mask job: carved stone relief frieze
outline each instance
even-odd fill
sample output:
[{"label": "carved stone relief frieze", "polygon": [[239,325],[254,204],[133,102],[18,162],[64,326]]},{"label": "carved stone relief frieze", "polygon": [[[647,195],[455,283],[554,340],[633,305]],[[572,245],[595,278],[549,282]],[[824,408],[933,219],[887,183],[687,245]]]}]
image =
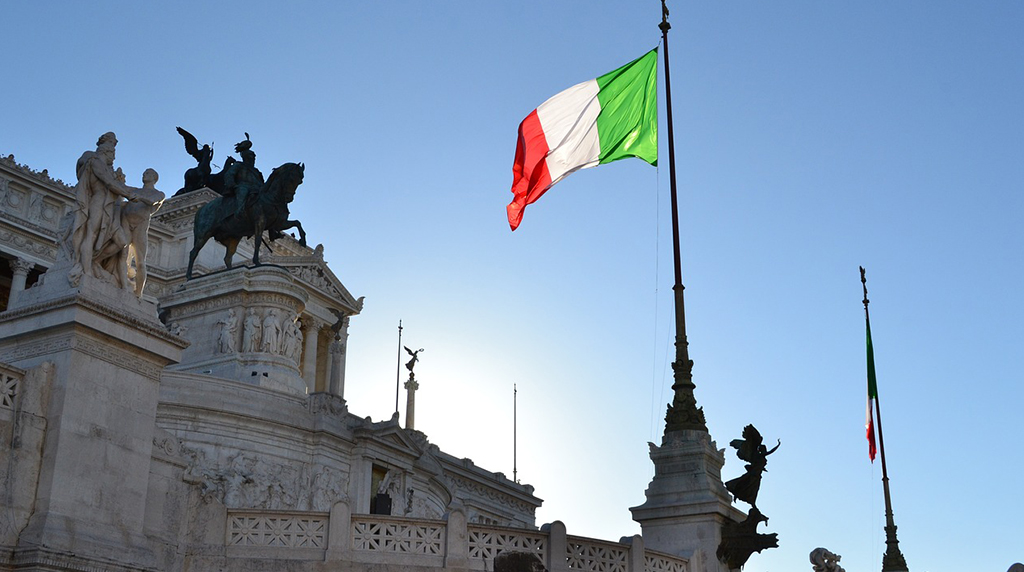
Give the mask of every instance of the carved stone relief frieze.
[{"label": "carved stone relief frieze", "polygon": [[328,512],[334,503],[343,497],[347,482],[347,476],[336,470],[326,467],[322,467],[313,476],[311,484],[310,510]]},{"label": "carved stone relief frieze", "polygon": [[280,463],[267,461],[265,457],[252,452],[240,451],[229,457],[221,463],[207,457],[204,451],[182,446],[182,453],[189,461],[187,475],[190,480],[199,484],[203,495],[208,501],[215,499],[232,509],[302,510],[329,511],[334,502],[342,497],[347,486],[347,476],[339,470],[326,467],[312,468],[307,463]]},{"label": "carved stone relief frieze", "polygon": [[347,411],[347,407],[343,398],[333,394],[320,392],[311,394],[308,399],[310,413],[314,415],[340,415]]},{"label": "carved stone relief frieze", "polygon": [[0,244],[4,244],[14,250],[19,250],[37,257],[52,261],[56,259],[57,251],[54,245],[44,241],[24,236],[6,229],[0,229]]},{"label": "carved stone relief frieze", "polygon": [[325,275],[324,269],[319,265],[311,265],[307,266],[300,266],[288,268],[292,273],[301,280],[313,286],[318,289],[336,297],[342,297],[341,293],[329,279]]},{"label": "carved stone relief frieze", "polygon": [[448,476],[449,487],[487,499],[500,505],[506,506],[518,511],[528,513],[532,513],[533,507],[510,496],[456,476]]}]

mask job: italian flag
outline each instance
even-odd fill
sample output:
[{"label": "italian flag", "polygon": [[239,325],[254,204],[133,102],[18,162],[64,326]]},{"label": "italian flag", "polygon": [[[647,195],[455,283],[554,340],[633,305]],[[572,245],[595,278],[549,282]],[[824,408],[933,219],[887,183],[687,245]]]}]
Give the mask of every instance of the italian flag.
[{"label": "italian flag", "polygon": [[873,354],[873,349],[871,337],[870,324],[866,323],[867,341],[867,399],[866,428],[867,438],[869,445],[869,457],[872,463],[877,453],[875,438],[875,432],[873,418],[872,407],[877,399],[877,393],[876,378]]},{"label": "italian flag", "polygon": [[525,118],[519,126],[512,190],[514,198],[507,208],[508,220],[513,231],[520,225],[525,207],[540,198],[547,190],[572,172],[628,157],[637,157],[653,165],[657,165],[657,47],[643,56],[607,74],[571,87],[547,100]]}]

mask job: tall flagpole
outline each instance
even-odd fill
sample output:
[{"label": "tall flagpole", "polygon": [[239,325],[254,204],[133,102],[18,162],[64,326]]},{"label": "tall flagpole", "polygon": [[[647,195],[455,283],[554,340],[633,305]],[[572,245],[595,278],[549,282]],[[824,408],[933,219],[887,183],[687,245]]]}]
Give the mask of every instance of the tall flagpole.
[{"label": "tall flagpole", "polygon": [[513,455],[514,457],[513,462],[513,482],[519,483],[517,476],[517,387],[514,383],[514,448]]},{"label": "tall flagpole", "polygon": [[697,407],[694,392],[695,386],[692,380],[692,369],[693,363],[688,354],[688,343],[685,329],[684,288],[682,283],[677,194],[674,147],[668,40],[668,32],[671,27],[668,21],[669,12],[666,5],[666,0],[662,0],[663,18],[659,26],[663,36],[664,68],[667,123],[668,127],[669,166],[675,282],[673,287],[675,307],[676,333],[675,344],[676,350],[673,364],[674,380],[672,388],[674,393],[673,400],[666,413],[665,433],[687,430],[695,430],[707,432],[703,410]]},{"label": "tall flagpole", "polygon": [[[900,550],[896,532],[897,528],[894,522],[887,471],[880,408],[880,401],[877,392],[874,398],[879,448],[882,470],[882,478],[884,495],[886,523],[885,527],[887,548],[883,556],[882,572],[909,572],[905,559]],[[860,267],[861,278],[864,296],[863,300],[867,330],[870,332],[870,321],[868,307],[869,302],[866,285],[865,269]]]},{"label": "tall flagpole", "polygon": [[396,363],[396,390],[395,411],[395,415],[398,415],[399,411],[400,378],[402,345],[401,341],[403,326],[401,319],[398,326],[398,343]]}]

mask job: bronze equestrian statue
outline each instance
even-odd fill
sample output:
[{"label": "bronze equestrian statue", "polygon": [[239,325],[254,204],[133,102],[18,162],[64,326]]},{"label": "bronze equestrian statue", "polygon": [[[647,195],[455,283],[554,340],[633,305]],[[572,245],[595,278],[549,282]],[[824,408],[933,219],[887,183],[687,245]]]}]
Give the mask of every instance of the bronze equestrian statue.
[{"label": "bronze equestrian statue", "polygon": [[269,241],[273,241],[283,236],[283,231],[292,228],[298,228],[301,246],[306,246],[305,233],[299,221],[288,219],[289,214],[288,205],[294,198],[295,191],[303,180],[304,164],[287,163],[273,170],[267,181],[263,183],[258,171],[242,162],[234,162],[225,171],[225,192],[205,205],[197,212],[194,223],[194,246],[190,254],[186,278],[191,279],[195,260],[205,243],[212,238],[226,247],[225,263],[228,270],[232,267],[231,260],[242,238],[255,237],[253,265],[260,266],[259,255],[261,245],[266,244],[262,233],[267,230]]}]

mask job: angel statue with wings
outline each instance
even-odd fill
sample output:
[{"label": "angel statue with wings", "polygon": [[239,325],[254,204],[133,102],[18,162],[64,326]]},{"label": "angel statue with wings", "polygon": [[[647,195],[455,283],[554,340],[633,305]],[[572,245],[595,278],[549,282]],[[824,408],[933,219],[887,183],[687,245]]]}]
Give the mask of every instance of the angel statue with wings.
[{"label": "angel statue with wings", "polygon": [[418,353],[419,353],[425,350],[422,347],[418,350],[414,351],[407,347],[408,346],[403,346],[405,350],[412,358],[406,363],[406,367],[410,373],[410,378],[414,377],[413,369],[415,365],[418,360]]},{"label": "angel statue with wings", "polygon": [[200,148],[196,137],[181,127],[177,127],[177,132],[183,137],[186,151],[197,160],[198,165],[186,171],[184,177],[184,187],[178,191],[175,196],[190,192],[209,186],[209,179],[211,175],[211,163],[213,156],[213,149],[209,144],[205,144]]},{"label": "angel statue with wings", "polygon": [[780,445],[781,441],[769,451],[763,444],[763,437],[753,425],[747,425],[743,431],[743,439],[731,440],[730,445],[737,450],[737,456],[748,463],[745,467],[746,473],[725,483],[726,487],[737,499],[748,503],[756,509],[756,501],[761,481],[761,473],[766,471],[767,456],[775,452]]}]

